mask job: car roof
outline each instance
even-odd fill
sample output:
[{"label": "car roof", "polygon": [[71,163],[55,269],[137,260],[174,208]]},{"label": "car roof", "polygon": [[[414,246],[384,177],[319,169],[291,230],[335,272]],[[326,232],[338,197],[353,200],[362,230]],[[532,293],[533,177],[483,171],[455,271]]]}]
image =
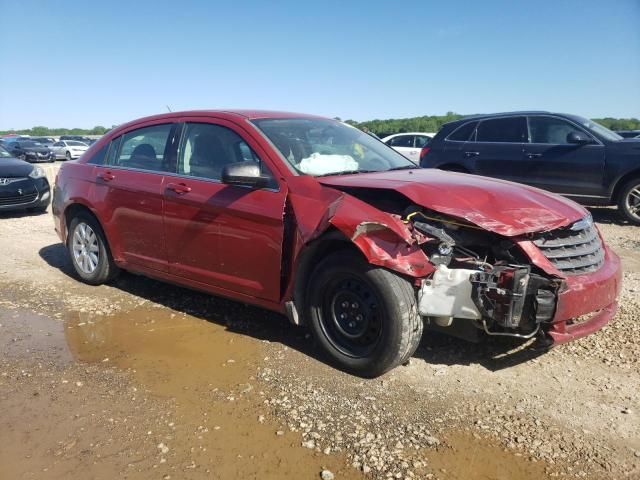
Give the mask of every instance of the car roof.
[{"label": "car roof", "polygon": [[244,119],[248,120],[263,119],[284,119],[288,118],[329,119],[328,117],[294,112],[267,110],[235,109],[212,109],[210,110],[197,110],[179,111],[154,115],[140,118],[131,121],[120,125],[109,132],[109,136],[117,135],[121,131],[136,125],[165,119],[170,120],[174,120],[179,117],[199,116],[204,117],[208,116],[230,120],[237,120]]},{"label": "car roof", "polygon": [[452,126],[467,122],[471,120],[480,120],[493,118],[514,116],[533,115],[555,115],[570,118],[570,114],[538,110],[528,110],[524,111],[520,111],[502,112],[486,114],[476,114],[468,115],[456,120],[444,124],[443,126]]}]

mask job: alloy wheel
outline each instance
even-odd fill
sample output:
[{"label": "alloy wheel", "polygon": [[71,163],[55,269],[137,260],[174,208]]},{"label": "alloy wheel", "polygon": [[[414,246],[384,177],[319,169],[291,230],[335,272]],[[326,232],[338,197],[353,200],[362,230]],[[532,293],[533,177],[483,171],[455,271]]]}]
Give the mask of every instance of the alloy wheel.
[{"label": "alloy wheel", "polygon": [[640,220],[640,183],[634,187],[635,188],[630,189],[625,200],[627,211],[633,216]]},{"label": "alloy wheel", "polygon": [[72,249],[75,263],[82,272],[88,274],[92,274],[97,268],[99,260],[99,250],[98,239],[94,231],[87,223],[80,222],[75,229],[72,240]]}]

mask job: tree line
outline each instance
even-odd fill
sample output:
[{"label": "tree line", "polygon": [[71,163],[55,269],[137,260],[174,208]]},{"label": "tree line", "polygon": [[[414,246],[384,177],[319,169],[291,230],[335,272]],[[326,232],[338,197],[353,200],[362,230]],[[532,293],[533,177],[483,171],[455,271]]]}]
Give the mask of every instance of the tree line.
[{"label": "tree line", "polygon": [[[397,133],[416,131],[434,133],[438,131],[443,124],[463,117],[463,115],[448,111],[445,115],[436,115],[394,119],[377,119],[361,122],[350,120],[345,122],[361,129],[367,129],[380,137]],[[91,129],[73,128],[50,128],[42,126],[37,126],[29,129],[0,131],[0,135],[15,134],[38,136],[83,135],[102,135],[111,129],[103,126],[96,126]],[[612,130],[633,130],[640,129],[640,119],[634,118],[620,118],[606,117],[593,120]]]},{"label": "tree line", "polygon": [[90,129],[76,128],[50,128],[42,126],[36,126],[29,129],[9,130],[0,130],[0,135],[13,134],[26,135],[44,137],[66,135],[103,135],[111,129],[103,126],[96,126]]}]

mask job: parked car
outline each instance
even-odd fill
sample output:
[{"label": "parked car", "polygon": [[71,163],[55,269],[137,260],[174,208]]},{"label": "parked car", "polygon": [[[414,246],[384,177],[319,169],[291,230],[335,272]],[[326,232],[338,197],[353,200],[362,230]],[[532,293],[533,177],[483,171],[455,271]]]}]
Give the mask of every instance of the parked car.
[{"label": "parked car", "polygon": [[85,152],[86,152],[89,147],[88,145],[82,142],[71,140],[63,140],[56,142],[52,145],[51,149],[56,159],[70,160],[78,158]]},{"label": "parked car", "polygon": [[476,174],[524,183],[566,196],[587,205],[617,205],[626,219],[633,224],[640,225],[640,143],[635,139],[624,139],[615,133],[596,123],[578,116],[545,112],[514,112],[469,117],[446,124],[421,153],[421,166]]},{"label": "parked car", "polygon": [[6,149],[0,146],[0,211],[27,209],[33,211],[45,211],[51,202],[50,187],[43,168],[12,157]]},{"label": "parked car", "polygon": [[10,142],[3,143],[4,148],[7,149],[12,156],[21,160],[34,163],[37,162],[53,162],[55,159],[52,152],[49,148],[31,140],[25,140],[22,139],[18,140],[13,140]]},{"label": "parked car", "polygon": [[53,145],[56,141],[54,138],[50,137],[31,137],[30,140],[34,141],[42,145],[49,147]]},{"label": "parked car", "polygon": [[640,130],[618,130],[614,132],[624,138],[639,138],[640,136]]},{"label": "parked car", "polygon": [[420,154],[423,147],[427,146],[433,137],[433,135],[419,132],[408,132],[390,135],[380,140],[411,160],[417,163],[419,162]]},{"label": "parked car", "polygon": [[63,164],[57,176],[52,207],[56,231],[67,249],[79,279],[94,286],[113,280],[122,269],[286,313],[294,324],[308,326],[327,356],[339,367],[359,375],[376,376],[406,361],[418,347],[425,323],[428,328],[477,339],[490,334],[530,339],[537,334],[553,345],[593,333],[614,316],[621,284],[620,259],[607,247],[585,208],[569,200],[534,188],[493,179],[420,168],[394,150],[361,131],[337,121],[308,115],[258,111],[193,111],[151,116],[117,127],[92,146],[80,160]]},{"label": "parked car", "polygon": [[68,140],[77,141],[88,144],[89,143],[91,139],[85,136],[79,135],[63,135],[59,137],[59,140]]}]

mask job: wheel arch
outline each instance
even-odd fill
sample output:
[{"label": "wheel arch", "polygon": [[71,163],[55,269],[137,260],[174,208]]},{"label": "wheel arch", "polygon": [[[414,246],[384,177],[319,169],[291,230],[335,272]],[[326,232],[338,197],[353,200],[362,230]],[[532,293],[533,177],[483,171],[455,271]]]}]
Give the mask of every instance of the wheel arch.
[{"label": "wheel arch", "polygon": [[[306,291],[315,265],[323,258],[327,255],[343,251],[349,251],[361,257],[366,260],[366,258],[360,249],[345,235],[336,228],[331,226],[317,238],[305,245],[297,256],[296,267],[296,273],[294,278],[293,295],[293,303],[297,312],[303,312],[306,299]],[[298,323],[304,324],[304,318],[300,317]]]},{"label": "wheel arch", "polygon": [[108,234],[99,218],[90,207],[82,203],[72,203],[65,208],[64,213],[65,243],[68,241],[69,226],[74,217],[81,213],[85,213],[94,219],[100,228],[106,240],[106,248],[108,249],[109,253],[113,255],[112,245]]},{"label": "wheel arch", "polygon": [[611,200],[612,204],[616,204],[620,200],[619,197],[624,186],[631,180],[635,178],[640,178],[640,168],[636,169],[626,173],[616,181],[616,182],[611,195]]}]

